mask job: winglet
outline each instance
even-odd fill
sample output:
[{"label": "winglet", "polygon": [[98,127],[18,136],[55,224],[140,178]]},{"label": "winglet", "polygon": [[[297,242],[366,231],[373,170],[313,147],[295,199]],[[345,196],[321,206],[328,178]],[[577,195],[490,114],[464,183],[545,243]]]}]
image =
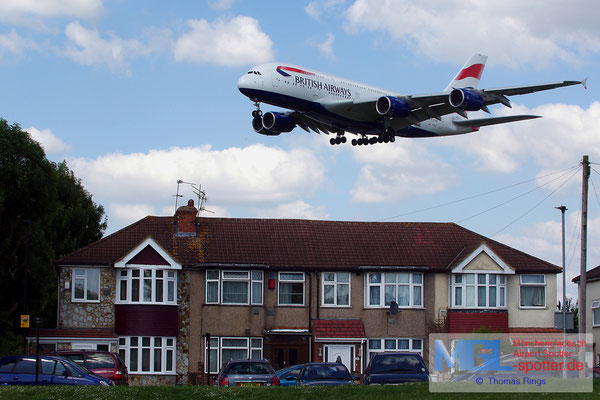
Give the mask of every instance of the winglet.
[{"label": "winglet", "polygon": [[580,82],[585,89],[587,90],[587,82],[588,78],[587,77]]}]

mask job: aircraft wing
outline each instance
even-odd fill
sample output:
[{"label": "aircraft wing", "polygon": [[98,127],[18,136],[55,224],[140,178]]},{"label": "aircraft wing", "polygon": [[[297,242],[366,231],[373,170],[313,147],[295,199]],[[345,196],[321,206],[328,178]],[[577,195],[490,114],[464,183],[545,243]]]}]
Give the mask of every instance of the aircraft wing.
[{"label": "aircraft wing", "polygon": [[474,119],[470,119],[455,121],[453,121],[454,124],[461,127],[479,127],[506,123],[519,121],[532,119],[541,118],[540,116],[532,115],[517,115],[513,116],[495,117],[490,118]]},{"label": "aircraft wing", "polygon": [[[411,113],[406,119],[408,123],[413,123],[417,124],[425,120],[432,118],[438,119],[447,114],[457,113],[466,118],[466,112],[451,105],[449,100],[450,94],[449,92],[436,93],[417,95],[397,96],[397,98],[409,104],[411,108]],[[526,94],[580,84],[586,87],[587,82],[587,78],[581,81],[567,81],[539,84],[486,89],[464,89],[476,93],[483,101],[482,111],[489,112],[487,106],[500,103],[510,108],[511,104],[507,96]]]}]

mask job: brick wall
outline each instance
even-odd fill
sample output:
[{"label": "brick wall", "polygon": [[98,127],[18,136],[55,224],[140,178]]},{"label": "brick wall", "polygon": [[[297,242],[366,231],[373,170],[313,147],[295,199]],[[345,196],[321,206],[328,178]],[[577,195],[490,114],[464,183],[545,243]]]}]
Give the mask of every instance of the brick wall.
[{"label": "brick wall", "polygon": [[448,310],[447,318],[448,324],[448,333],[471,333],[475,330],[479,329],[483,327],[490,329],[493,333],[508,333],[508,310]]}]

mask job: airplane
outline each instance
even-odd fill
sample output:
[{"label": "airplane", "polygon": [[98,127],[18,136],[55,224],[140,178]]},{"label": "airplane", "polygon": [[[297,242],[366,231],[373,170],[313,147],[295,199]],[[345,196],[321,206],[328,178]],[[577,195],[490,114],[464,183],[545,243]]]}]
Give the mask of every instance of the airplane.
[{"label": "airplane", "polygon": [[[517,115],[476,119],[468,119],[467,112],[481,110],[490,113],[488,106],[499,103],[510,108],[511,104],[507,96],[526,94],[568,86],[580,84],[586,88],[587,78],[581,81],[570,81],[486,89],[477,89],[487,59],[486,55],[474,54],[442,92],[428,94],[404,95],[295,65],[283,63],[268,63],[255,66],[240,78],[237,85],[240,92],[254,102],[255,109],[252,113],[252,126],[257,133],[272,136],[291,131],[297,126],[308,132],[335,134],[329,141],[334,145],[348,142],[344,133],[353,133],[359,137],[351,140],[352,146],[394,142],[396,137],[433,137],[464,134],[478,131],[480,127],[517,121],[539,118],[535,115]],[[291,110],[286,112],[269,111],[263,114],[260,108],[261,102]]]}]

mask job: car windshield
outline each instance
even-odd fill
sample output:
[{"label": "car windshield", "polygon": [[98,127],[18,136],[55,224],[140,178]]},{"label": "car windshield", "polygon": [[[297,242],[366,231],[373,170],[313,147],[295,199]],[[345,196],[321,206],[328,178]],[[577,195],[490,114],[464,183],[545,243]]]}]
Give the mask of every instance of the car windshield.
[{"label": "car windshield", "polygon": [[340,364],[334,365],[310,365],[306,366],[303,372],[301,379],[304,380],[351,380],[350,374],[345,366]]},{"label": "car windshield", "polygon": [[375,357],[372,362],[371,369],[371,373],[403,372],[412,372],[425,373],[425,366],[419,356],[407,354],[391,354],[389,355],[380,355]]},{"label": "car windshield", "polygon": [[237,374],[252,375],[271,374],[273,373],[269,365],[264,363],[232,363],[225,372],[225,374]]}]

